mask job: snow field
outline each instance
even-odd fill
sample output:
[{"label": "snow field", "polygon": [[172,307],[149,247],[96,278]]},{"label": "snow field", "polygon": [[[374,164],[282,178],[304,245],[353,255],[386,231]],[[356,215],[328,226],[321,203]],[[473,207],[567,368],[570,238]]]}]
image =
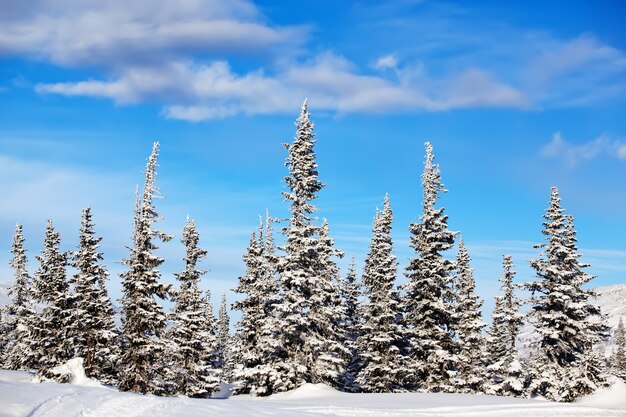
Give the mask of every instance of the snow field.
[{"label": "snow field", "polygon": [[626,416],[626,385],[619,381],[610,389],[602,390],[573,404],[564,404],[542,401],[480,395],[419,393],[393,394],[349,394],[336,391],[324,385],[305,385],[298,389],[264,398],[237,395],[226,400],[212,399],[169,398],[118,392],[112,388],[56,383],[52,382],[36,383],[31,382],[31,375],[24,372],[0,371],[0,417],[203,417],[220,416],[243,417],[271,416],[290,417],[323,416],[352,417],[447,417],[474,416],[478,417],[503,416],[509,417]]}]

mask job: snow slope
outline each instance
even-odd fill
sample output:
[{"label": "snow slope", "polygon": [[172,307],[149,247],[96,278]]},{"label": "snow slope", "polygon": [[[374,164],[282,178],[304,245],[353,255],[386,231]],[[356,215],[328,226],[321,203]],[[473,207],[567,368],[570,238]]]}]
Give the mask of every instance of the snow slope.
[{"label": "snow slope", "polygon": [[[502,416],[520,417],[585,416],[626,416],[626,386],[622,384],[598,399],[592,397],[579,404],[560,404],[543,401],[474,395],[409,393],[405,394],[351,394],[338,392],[322,385],[306,385],[296,390],[266,398],[255,398],[247,396],[232,397],[226,400],[175,398],[164,398],[117,392],[110,388],[63,384],[48,382],[39,384],[30,382],[30,375],[24,372],[0,371],[0,417],[139,417],[143,416],[182,417],[201,417],[222,416],[245,417],[268,416],[292,417],[301,416],[335,416],[340,417],[377,416],[399,417],[408,416],[433,417],[474,416],[479,417]],[[619,400],[605,406],[606,397]]]}]

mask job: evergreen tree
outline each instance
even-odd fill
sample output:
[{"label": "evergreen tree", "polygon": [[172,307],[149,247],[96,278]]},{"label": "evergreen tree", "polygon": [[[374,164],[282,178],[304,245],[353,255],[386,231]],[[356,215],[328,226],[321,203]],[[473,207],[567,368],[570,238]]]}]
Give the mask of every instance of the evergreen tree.
[{"label": "evergreen tree", "polygon": [[238,382],[237,393],[250,393],[254,395],[267,395],[272,394],[273,385],[272,381],[278,377],[275,372],[276,349],[275,332],[276,326],[274,306],[278,300],[277,288],[273,272],[275,261],[269,216],[266,220],[265,241],[263,237],[263,226],[259,231],[259,239],[253,231],[250,239],[250,243],[243,259],[246,265],[246,273],[240,278],[234,292],[244,295],[244,299],[233,304],[233,309],[241,311],[241,318],[236,325],[237,330],[234,338],[232,355],[235,363],[233,379]]},{"label": "evergreen tree", "polygon": [[[211,308],[209,299],[203,300],[201,292],[198,287],[201,276],[207,272],[196,268],[198,261],[206,257],[207,251],[199,247],[199,234],[196,229],[195,222],[187,218],[183,231],[181,241],[186,248],[185,263],[185,270],[175,275],[179,283],[179,288],[174,297],[175,304],[173,317],[174,325],[171,331],[171,339],[175,346],[173,357],[171,359],[174,376],[175,393],[193,397],[208,397],[219,387],[219,380],[213,367],[211,347],[215,348],[215,343],[211,343],[210,339],[212,335],[207,335],[207,328],[206,311]],[[209,305],[204,304],[208,301]]]},{"label": "evergreen tree", "polygon": [[117,336],[113,317],[114,310],[106,289],[106,282],[108,274],[104,265],[98,262],[103,260],[103,255],[98,250],[102,238],[96,238],[94,234],[94,227],[90,207],[82,210],[82,217],[78,250],[73,252],[73,265],[77,271],[73,279],[75,286],[75,306],[74,317],[77,333],[73,341],[76,356],[83,358],[86,375],[107,383],[112,383],[115,378],[114,358],[117,354]]},{"label": "evergreen tree", "polygon": [[159,340],[166,328],[167,316],[154,297],[165,299],[170,294],[170,286],[160,282],[160,272],[157,268],[164,260],[153,253],[157,248],[155,240],[168,241],[173,237],[153,229],[154,224],[160,217],[154,205],[154,199],[159,197],[156,181],[156,172],[159,144],[155,142],[147,164],[144,189],[140,199],[137,194],[133,240],[129,258],[123,262],[129,267],[121,276],[123,284],[122,311],[123,315],[122,330],[122,349],[119,365],[119,387],[123,390],[144,393],[158,393],[160,389],[158,363],[163,351],[163,343]]},{"label": "evergreen tree", "polygon": [[329,235],[329,228],[328,223],[325,218],[319,230],[317,250],[318,255],[316,269],[317,283],[315,290],[310,299],[311,307],[308,313],[311,336],[306,341],[308,345],[307,350],[311,352],[316,352],[315,360],[311,375],[312,381],[318,381],[337,388],[341,387],[343,383],[343,373],[349,357],[349,350],[344,344],[345,339],[344,316],[345,311],[341,294],[342,282],[337,265],[334,260],[335,257],[343,257],[343,253],[334,247],[334,241]]},{"label": "evergreen tree", "polygon": [[511,255],[503,255],[503,274],[500,280],[502,284],[499,295],[495,299],[495,305],[492,317],[492,325],[489,334],[489,359],[491,363],[488,368],[490,379],[488,393],[517,396],[523,396],[524,379],[521,373],[521,365],[517,359],[516,340],[522,321],[522,315],[518,312],[522,302],[516,297],[513,281],[515,274]]},{"label": "evergreen tree", "polygon": [[225,290],[222,294],[220,307],[217,322],[217,342],[216,353],[217,367],[222,370],[222,380],[228,382],[232,379],[233,365],[230,354],[231,343],[230,328],[230,318],[228,314],[228,310]]},{"label": "evergreen tree", "polygon": [[383,211],[377,211],[374,221],[370,250],[366,258],[363,276],[363,282],[368,302],[363,307],[363,324],[357,342],[359,354],[363,363],[356,379],[357,387],[366,392],[395,392],[403,390],[404,382],[405,363],[403,355],[403,333],[397,322],[398,308],[394,287],[397,271],[397,262],[393,252],[391,233],[393,214],[388,195],[385,195]]},{"label": "evergreen tree", "polygon": [[45,306],[40,314],[32,317],[31,326],[31,348],[34,353],[35,367],[38,372],[46,376],[55,377],[50,372],[52,368],[62,364],[74,357],[74,352],[73,340],[76,334],[75,307],[75,300],[70,291],[70,284],[66,276],[67,254],[60,250],[60,234],[55,231],[52,221],[48,220],[45,233],[44,244],[41,254],[36,257],[40,265],[35,273],[34,288],[35,299]]},{"label": "evergreen tree", "polygon": [[621,316],[613,336],[613,351],[611,359],[611,367],[614,374],[626,380],[626,340],[624,326],[622,318]]},{"label": "evergreen tree", "polygon": [[542,258],[531,262],[531,266],[535,269],[538,280],[527,284],[527,288],[533,292],[531,315],[539,336],[539,341],[530,375],[530,386],[531,392],[555,401],[572,401],[578,397],[592,392],[598,387],[606,384],[606,377],[601,361],[593,351],[593,344],[599,341],[606,329],[599,308],[590,302],[592,291],[582,289],[582,285],[588,283],[593,277],[582,270],[589,265],[580,263],[575,231],[572,216],[564,216],[557,187],[552,187],[550,206],[546,210],[543,234],[546,236],[546,242],[536,247],[543,248]]},{"label": "evergreen tree", "polygon": [[411,362],[409,370],[411,374],[410,387],[430,391],[452,391],[453,387],[450,380],[455,370],[454,345],[451,330],[452,316],[450,307],[452,274],[455,267],[455,261],[444,258],[443,254],[453,247],[456,233],[448,230],[447,217],[444,213],[444,209],[435,207],[439,192],[445,192],[440,180],[440,170],[438,165],[433,163],[434,157],[431,144],[426,142],[426,159],[422,180],[424,197],[423,206],[423,213],[420,217],[421,222],[410,224],[411,246],[417,253],[407,266],[405,274],[409,281],[404,287],[405,291],[402,310],[408,327],[407,332]]},{"label": "evergreen tree", "polygon": [[475,289],[475,281],[470,263],[471,259],[465,246],[463,238],[461,238],[458,245],[458,251],[456,263],[457,267],[457,275],[453,285],[455,309],[454,314],[454,330],[456,334],[457,354],[457,364],[458,370],[455,376],[455,382],[458,391],[470,393],[482,392],[485,380],[484,339],[482,332],[486,325],[483,321],[481,312],[482,302],[476,294]]},{"label": "evergreen tree", "polygon": [[362,308],[362,304],[360,300],[362,293],[361,286],[357,278],[355,262],[354,256],[352,256],[348,269],[347,275],[343,281],[342,295],[344,306],[344,310],[343,314],[344,320],[344,345],[348,350],[348,355],[347,362],[342,379],[342,391],[354,392],[358,390],[356,383],[356,377],[360,368],[362,365],[357,344],[357,340],[362,330],[362,319],[361,314]]},{"label": "evergreen tree", "polygon": [[33,304],[31,282],[27,269],[27,258],[24,246],[23,227],[17,223],[11,251],[13,255],[10,264],[14,271],[14,283],[8,292],[11,302],[2,311],[3,340],[2,359],[2,366],[8,369],[19,370],[25,370],[32,369],[35,364],[29,341],[31,337],[30,332],[30,327],[36,314]]},{"label": "evergreen tree", "polygon": [[[278,267],[281,289],[281,301],[277,308],[279,320],[278,338],[279,344],[278,355],[280,360],[276,362],[276,370],[281,376],[274,381],[274,391],[283,391],[295,388],[306,382],[325,382],[326,372],[319,372],[318,358],[330,358],[337,354],[333,350],[336,345],[333,339],[322,340],[327,336],[317,333],[319,322],[316,318],[327,316],[321,306],[315,304],[326,298],[319,291],[326,291],[326,285],[321,286],[319,281],[332,282],[319,275],[321,270],[328,276],[332,275],[332,267],[326,267],[320,263],[320,255],[330,260],[334,254],[320,236],[320,227],[315,224],[316,219],[311,216],[318,210],[312,203],[324,185],[319,181],[314,149],[314,125],[310,120],[306,99],[296,124],[296,135],[293,142],[285,146],[288,151],[286,165],[290,174],[284,178],[290,192],[283,192],[284,197],[290,204],[291,214],[288,225],[282,230],[285,237],[284,254],[280,259]],[[313,318],[310,312],[316,312]]]}]

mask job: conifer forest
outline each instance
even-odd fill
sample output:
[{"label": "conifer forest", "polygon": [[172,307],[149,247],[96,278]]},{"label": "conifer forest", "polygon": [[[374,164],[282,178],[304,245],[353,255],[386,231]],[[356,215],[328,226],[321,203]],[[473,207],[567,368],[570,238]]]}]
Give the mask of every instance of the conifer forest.
[{"label": "conifer forest", "polygon": [[[536,214],[536,258],[528,260],[535,276],[518,276],[510,253],[502,253],[500,288],[491,317],[482,317],[483,298],[476,291],[471,252],[460,231],[449,230],[447,213],[439,200],[444,188],[446,167],[437,164],[436,143],[425,142],[423,155],[415,155],[415,189],[423,194],[411,224],[394,224],[393,199],[381,194],[379,207],[372,207],[371,238],[362,271],[352,259],[346,272],[336,262],[347,254],[334,244],[332,223],[318,216],[317,195],[324,192],[323,172],[318,172],[315,128],[305,99],[296,122],[293,141],[285,145],[284,192],[274,198],[283,199],[290,215],[282,220],[267,213],[260,221],[251,217],[249,246],[241,251],[245,271],[232,289],[235,302],[229,304],[225,295],[199,289],[205,273],[212,266],[203,263],[210,248],[201,248],[196,219],[188,218],[177,237],[161,231],[159,220],[159,143],[154,143],[145,167],[143,185],[137,188],[133,225],[127,225],[131,241],[124,260],[107,259],[100,244],[107,237],[98,227],[98,212],[83,208],[77,248],[66,248],[51,218],[42,232],[44,246],[30,265],[22,224],[16,225],[11,251],[12,285],[9,291],[10,303],[0,311],[0,364],[2,369],[32,371],[39,380],[70,381],[67,363],[81,362],[87,377],[118,390],[144,394],[208,398],[225,389],[236,395],[268,396],[311,384],[323,384],[347,393],[396,393],[419,392],[482,394],[570,402],[608,386],[613,378],[626,379],[624,323],[610,329],[603,312],[593,301],[592,280],[580,255],[574,216],[566,210],[556,186],[546,191],[545,212]],[[176,285],[165,284],[161,267],[165,260],[156,254],[159,247],[178,244],[184,247],[184,268],[175,274]],[[409,228],[411,257],[402,267],[396,257],[391,228]],[[521,351],[517,341],[522,326],[531,326],[534,335],[529,350]],[[108,287],[111,280],[121,280],[122,297],[113,300]],[[110,277],[106,262],[123,262],[124,273]],[[613,352],[603,352],[598,346],[613,339]],[[234,324],[229,317],[234,310],[239,318]]]}]

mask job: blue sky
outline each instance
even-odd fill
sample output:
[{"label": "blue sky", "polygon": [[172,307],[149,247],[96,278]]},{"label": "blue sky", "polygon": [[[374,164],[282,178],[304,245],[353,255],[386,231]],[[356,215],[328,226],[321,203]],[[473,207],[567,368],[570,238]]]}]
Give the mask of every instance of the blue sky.
[{"label": "blue sky", "polygon": [[[8,253],[15,222],[23,222],[31,257],[39,251],[46,219],[53,218],[68,250],[75,247],[81,207],[91,205],[110,271],[112,292],[118,297],[120,264],[130,240],[135,185],[142,182],[142,171],[153,140],[161,141],[159,184],[166,199],[159,202],[163,231],[179,235],[187,215],[196,219],[208,254],[204,286],[218,292],[233,287],[243,268],[241,260],[250,232],[267,207],[277,218],[288,215],[282,199],[285,151],[280,143],[291,141],[301,101],[308,96],[317,134],[320,177],[328,185],[319,196],[320,216],[327,217],[338,246],[362,265],[375,209],[388,191],[396,216],[394,236],[401,269],[409,256],[407,224],[418,219],[421,202],[420,176],[426,139],[432,142],[448,193],[442,198],[452,230],[461,231],[472,256],[480,292],[489,308],[498,286],[502,253],[512,253],[521,281],[533,278],[527,260],[539,255],[532,245],[541,242],[541,219],[552,184],[560,188],[564,207],[575,216],[582,251],[600,285],[625,282],[626,264],[626,53],[625,6],[616,1],[580,2],[479,2],[394,1],[384,2],[313,1],[305,6],[281,2],[185,0],[160,4],[145,2],[75,0],[0,2],[0,190],[0,274],[9,278]],[[166,280],[181,266],[182,246],[177,239],[161,248]]]}]

